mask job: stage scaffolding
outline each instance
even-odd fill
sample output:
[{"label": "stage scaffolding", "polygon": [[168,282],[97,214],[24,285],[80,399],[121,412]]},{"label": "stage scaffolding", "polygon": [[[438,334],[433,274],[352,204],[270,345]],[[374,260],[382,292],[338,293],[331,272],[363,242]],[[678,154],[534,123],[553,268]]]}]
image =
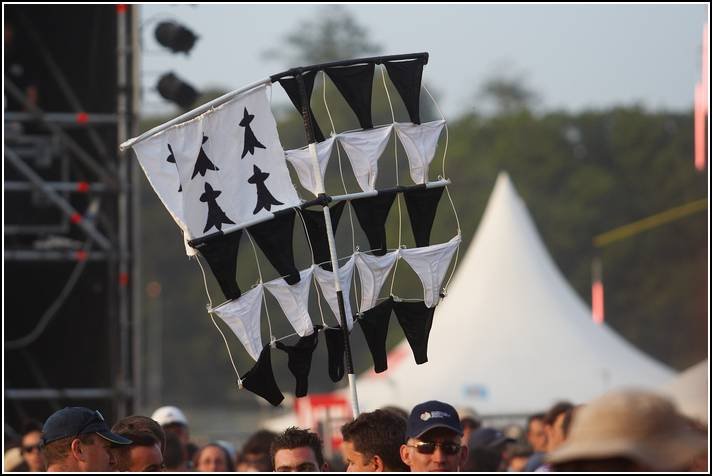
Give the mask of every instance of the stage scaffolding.
[{"label": "stage scaffolding", "polygon": [[[6,13],[13,8],[14,28],[27,36],[27,46],[49,74],[42,77],[43,82],[49,77],[70,107],[65,111],[46,111],[32,101],[27,91],[13,81],[5,66],[4,87],[5,99],[23,105],[15,111],[4,110],[4,204],[21,202],[24,216],[33,218],[21,223],[4,222],[4,254],[5,280],[14,279],[7,271],[9,267],[19,275],[31,275],[38,267],[65,266],[71,271],[61,291],[41,315],[24,316],[15,309],[4,309],[5,353],[4,389],[6,412],[14,412],[14,421],[5,420],[5,429],[26,417],[42,418],[48,415],[31,414],[43,402],[53,411],[67,405],[96,405],[101,400],[112,415],[106,415],[112,422],[142,407],[141,331],[139,258],[139,172],[130,152],[119,152],[118,144],[138,134],[139,68],[139,31],[138,8],[130,5],[78,5],[46,6],[3,5]],[[61,379],[41,366],[43,349],[37,342],[58,327],[53,317],[62,312],[63,300],[82,289],[72,288],[91,265],[97,266],[106,298],[95,314],[105,320],[109,375],[105,377],[106,386],[91,381],[84,385],[50,385],[48,381]],[[115,44],[97,54],[115,58],[116,82],[106,91],[115,96],[115,112],[94,112],[86,109],[81,93],[67,76],[61,59],[54,56],[35,21],[59,13],[70,16],[85,15],[87,28],[97,28],[91,20],[100,17],[115,22]],[[9,365],[27,365],[29,376],[20,387],[7,379]],[[12,318],[32,321],[29,332],[10,333]],[[82,365],[91,365],[92,356],[88,355]],[[41,272],[35,285],[43,286]],[[103,48],[104,44],[86,48]]]}]

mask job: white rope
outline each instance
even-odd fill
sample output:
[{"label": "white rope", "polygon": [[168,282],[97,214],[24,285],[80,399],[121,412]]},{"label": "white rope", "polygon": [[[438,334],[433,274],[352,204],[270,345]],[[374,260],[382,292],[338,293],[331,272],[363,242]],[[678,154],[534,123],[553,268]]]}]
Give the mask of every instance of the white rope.
[{"label": "white rope", "polygon": [[230,361],[238,380],[238,388],[242,388],[242,380],[240,376],[231,353],[227,340],[223,332],[217,324],[214,318],[212,310],[212,300],[208,288],[205,271],[199,258],[197,254],[195,257],[201,271],[203,279],[207,297],[209,302],[208,307],[208,312],[210,316],[212,322],[218,331],[221,335],[224,341],[229,357]]},{"label": "white rope", "polygon": [[[256,249],[253,239],[249,231],[245,230],[248,237],[250,241],[253,251],[258,271],[259,279],[259,284],[263,284],[263,279]],[[265,312],[267,317],[270,339],[270,345],[274,340],[274,336],[272,330],[271,321],[267,304],[266,299],[265,293],[263,293],[263,301],[265,308]]]},{"label": "white rope", "polygon": [[[341,154],[339,145],[336,139],[337,134],[336,133],[335,127],[326,98],[326,73],[322,70],[323,86],[323,100],[329,119],[332,131],[332,136],[334,136],[337,143],[336,145],[337,157],[339,168],[341,182],[345,194],[349,194],[345,183],[342,165]],[[351,208],[349,206],[348,210],[351,229],[352,243],[352,251],[356,252],[355,231]]]},{"label": "white rope", "polygon": [[[320,314],[321,320],[323,325],[326,326],[323,311],[321,305],[321,298],[315,278],[313,272],[311,277],[312,283],[317,294],[317,302]],[[314,259],[314,254],[312,245],[306,225],[305,221],[303,217],[300,209],[296,209],[301,220],[310,249],[311,253],[312,260],[312,266],[315,266]]]},{"label": "white rope", "polygon": [[[394,112],[390,95],[385,77],[385,66],[382,65],[380,69],[383,83],[387,98],[391,114],[393,125],[395,122]],[[398,244],[399,242],[398,248],[402,247],[402,213],[400,199],[400,195],[396,193],[396,197],[398,209]],[[398,142],[396,138],[397,134],[394,134],[394,153],[396,169],[396,185],[399,186],[398,151]],[[392,294],[395,281],[395,277],[400,259],[399,257],[394,265],[389,294]]]},{"label": "white rope", "polygon": [[[449,131],[447,122],[442,111],[437,102],[423,82],[423,88],[429,96],[440,115],[442,120],[445,121],[445,145],[443,153],[442,178],[446,178],[447,177],[445,169],[446,160],[449,141]],[[449,189],[446,185],[445,189],[456,221],[458,235],[461,235],[461,228],[459,218]],[[447,290],[456,270],[459,258],[459,250],[460,246],[458,245],[453,267],[449,277],[443,289],[443,293],[446,294]]]}]

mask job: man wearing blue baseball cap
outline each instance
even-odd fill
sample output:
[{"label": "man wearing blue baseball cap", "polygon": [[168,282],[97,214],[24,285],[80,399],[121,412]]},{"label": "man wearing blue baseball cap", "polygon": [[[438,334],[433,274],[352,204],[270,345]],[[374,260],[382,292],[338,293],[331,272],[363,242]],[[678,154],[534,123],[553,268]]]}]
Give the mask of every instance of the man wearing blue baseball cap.
[{"label": "man wearing blue baseball cap", "polygon": [[43,427],[41,444],[43,453],[47,462],[47,472],[97,472],[116,471],[116,459],[110,447],[117,445],[130,445],[132,441],[119,435],[112,433],[100,412],[82,407],[66,407],[51,415],[46,421]]},{"label": "man wearing blue baseball cap", "polygon": [[457,411],[449,404],[433,400],[416,405],[409,416],[406,429],[406,443],[401,446],[400,453],[402,461],[410,467],[411,472],[457,472],[467,459],[467,447],[463,446],[461,441],[463,430]]}]

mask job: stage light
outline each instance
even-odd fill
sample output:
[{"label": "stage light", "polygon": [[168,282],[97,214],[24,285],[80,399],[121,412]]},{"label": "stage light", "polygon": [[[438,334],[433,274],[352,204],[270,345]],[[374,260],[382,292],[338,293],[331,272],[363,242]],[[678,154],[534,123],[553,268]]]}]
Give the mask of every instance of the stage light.
[{"label": "stage light", "polygon": [[193,87],[177,77],[174,73],[170,72],[165,74],[160,77],[157,86],[159,94],[164,98],[179,105],[182,109],[187,109],[198,99],[199,93]]},{"label": "stage light", "polygon": [[155,37],[158,42],[175,53],[182,52],[187,54],[192,48],[198,37],[190,30],[183,26],[171,21],[165,21],[158,24],[155,30]]}]

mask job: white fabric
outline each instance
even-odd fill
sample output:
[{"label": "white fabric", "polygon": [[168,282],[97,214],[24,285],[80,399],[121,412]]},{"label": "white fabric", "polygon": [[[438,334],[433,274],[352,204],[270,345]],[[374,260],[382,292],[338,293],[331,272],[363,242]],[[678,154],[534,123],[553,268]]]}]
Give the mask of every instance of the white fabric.
[{"label": "white fabric", "polygon": [[[308,146],[300,149],[288,150],[285,152],[286,158],[293,166],[297,173],[299,180],[303,187],[316,196],[318,195],[317,180],[314,174],[314,168],[309,148]],[[327,165],[330,159],[334,142],[334,138],[330,137],[321,142],[316,144],[318,162],[321,174],[322,184]]]},{"label": "white fabric", "polygon": [[[327,271],[318,266],[314,266],[314,273],[322,291],[323,295],[337,319],[340,323],[340,316],[335,284],[332,271]],[[354,263],[354,258],[353,256],[339,268],[339,278],[343,296],[346,315],[347,326],[350,331],[353,326],[353,318],[349,300]]]},{"label": "white fabric", "polygon": [[251,357],[257,361],[263,348],[261,337],[261,307],[263,296],[263,288],[261,284],[241,295],[238,299],[230,301],[212,310],[216,314],[226,323],[241,342]]},{"label": "white fabric", "polygon": [[181,185],[177,164],[167,160],[171,153],[168,145],[170,144],[174,156],[181,154],[194,159],[199,152],[202,134],[198,123],[189,123],[184,126],[172,128],[151,138],[133,146],[134,151],[143,170],[149,182],[160,199],[182,231],[184,236],[186,252],[190,257],[198,252],[187,244],[188,237],[188,229],[184,217],[182,192],[179,192]]},{"label": "white fabric", "polygon": [[445,124],[445,120],[438,120],[421,124],[405,123],[394,123],[395,129],[408,157],[411,177],[414,183],[419,184],[427,182],[428,178],[428,170],[437,149],[438,139]]},{"label": "white fabric", "polygon": [[[164,203],[186,234],[188,239],[200,237],[218,231],[214,227],[204,232],[208,214],[208,203],[199,200],[205,190],[205,183],[209,183],[213,190],[221,194],[214,200],[234,224],[222,224],[222,230],[238,227],[242,223],[264,216],[272,212],[298,205],[300,201],[292,183],[277,132],[276,122],[270,109],[266,92],[268,86],[264,85],[254,89],[189,121],[176,125],[134,146],[136,152],[147,176]],[[272,205],[269,211],[263,208],[254,213],[257,203],[257,185],[248,182],[255,172],[254,165],[269,176],[263,184],[281,205]],[[254,153],[248,153],[242,158],[246,128],[239,125],[245,110],[254,117],[248,125],[256,138],[265,148],[254,147]],[[220,170],[207,170],[204,176],[198,174],[192,177],[201,146],[209,159]],[[168,151],[167,144],[171,144],[176,163],[167,162]],[[204,134],[209,139],[202,144]],[[182,192],[177,191],[182,183]]]},{"label": "white fabric", "polygon": [[360,312],[364,312],[374,307],[382,287],[398,257],[399,251],[397,250],[381,256],[377,256],[361,253],[355,253],[355,263],[360,277],[361,285],[361,303]]},{"label": "white fabric", "polygon": [[400,255],[407,262],[420,278],[424,288],[424,302],[429,309],[438,303],[441,286],[450,263],[452,257],[461,241],[459,234],[446,243],[424,247],[399,250]]},{"label": "white fabric", "polygon": [[313,269],[312,267],[300,272],[300,281],[293,285],[289,285],[282,277],[263,284],[271,294],[275,297],[282,309],[285,315],[297,333],[303,337],[313,333],[313,324],[308,312],[308,301]]},{"label": "white fabric", "polygon": [[531,414],[546,408],[563,399],[576,403],[585,403],[613,389],[628,386],[654,389],[668,381],[674,374],[671,369],[641,352],[606,325],[597,325],[592,320],[590,307],[566,281],[544,246],[524,202],[517,193],[506,173],[501,173],[472,242],[464,255],[448,288],[448,296],[437,305],[428,343],[428,365],[416,365],[405,339],[388,354],[388,371],[378,374],[368,371],[357,378],[359,405],[364,411],[395,404],[405,408],[433,399],[447,402],[456,407],[472,407],[481,415],[504,415]]},{"label": "white fabric", "polygon": [[374,190],[378,171],[377,163],[384,150],[388,143],[393,126],[388,124],[388,126],[371,129],[339,134],[338,139],[348,156],[352,166],[357,182],[363,191],[370,191]]}]

